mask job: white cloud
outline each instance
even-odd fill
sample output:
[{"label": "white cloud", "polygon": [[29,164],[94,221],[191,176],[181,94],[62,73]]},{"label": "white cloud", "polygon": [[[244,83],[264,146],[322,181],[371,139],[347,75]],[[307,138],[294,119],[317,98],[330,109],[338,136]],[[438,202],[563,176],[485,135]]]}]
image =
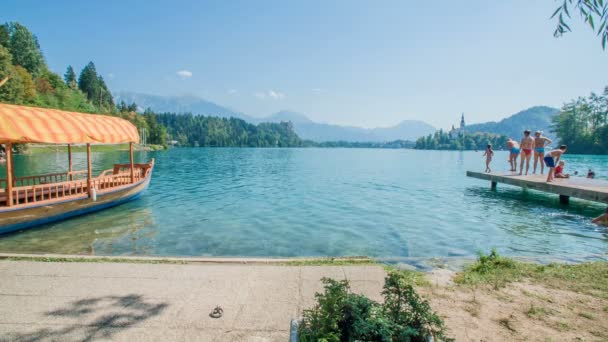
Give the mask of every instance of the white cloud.
[{"label": "white cloud", "polygon": [[116,77],[114,73],[108,73],[107,76],[108,79],[111,80],[115,78]]},{"label": "white cloud", "polygon": [[184,79],[189,78],[193,76],[193,73],[191,71],[187,70],[179,70],[181,71],[177,71],[176,73],[180,78]]},{"label": "white cloud", "polygon": [[270,90],[266,92],[258,92],[254,93],[254,96],[259,99],[264,99],[269,98],[275,100],[283,99],[285,96],[285,94],[278,91]]},{"label": "white cloud", "polygon": [[272,90],[271,89],[268,93],[269,96],[274,99],[282,99],[284,96],[284,94],[279,92],[276,92]]},{"label": "white cloud", "polygon": [[325,91],[324,89],[320,88],[312,88],[312,90],[311,88],[312,92],[319,93],[321,93]]},{"label": "white cloud", "polygon": [[235,89],[230,89],[226,92],[228,92],[228,94],[236,94],[238,91]]}]

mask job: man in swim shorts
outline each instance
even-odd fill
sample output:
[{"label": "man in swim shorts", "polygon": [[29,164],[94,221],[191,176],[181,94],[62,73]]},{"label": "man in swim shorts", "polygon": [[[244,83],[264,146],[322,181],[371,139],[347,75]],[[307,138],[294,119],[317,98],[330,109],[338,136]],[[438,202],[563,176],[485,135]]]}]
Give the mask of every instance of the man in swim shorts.
[{"label": "man in swim shorts", "polygon": [[566,145],[561,145],[558,149],[550,151],[544,158],[545,163],[548,168],[549,166],[549,171],[548,175],[547,182],[552,182],[554,179],[555,168],[561,157],[563,153],[565,153],[567,149]]},{"label": "man in swim shorts", "polygon": [[508,138],[507,143],[507,150],[510,152],[508,161],[510,165],[510,171],[516,171],[517,163],[517,158],[520,152],[519,145],[518,143],[510,138]]},{"label": "man in swim shorts", "polygon": [[530,161],[535,142],[533,138],[530,136],[531,130],[525,130],[523,139],[521,141],[521,148],[522,154],[520,164],[520,170],[519,175],[522,175],[524,162],[525,161],[526,166],[526,170],[525,175],[529,174],[528,173]]},{"label": "man in swim shorts", "polygon": [[537,173],[536,172],[538,162],[540,162],[540,173],[543,174],[544,170],[544,164],[543,160],[546,146],[552,143],[552,140],[548,138],[543,136],[541,131],[536,131],[535,133],[534,144],[535,148],[534,153],[533,174]]}]

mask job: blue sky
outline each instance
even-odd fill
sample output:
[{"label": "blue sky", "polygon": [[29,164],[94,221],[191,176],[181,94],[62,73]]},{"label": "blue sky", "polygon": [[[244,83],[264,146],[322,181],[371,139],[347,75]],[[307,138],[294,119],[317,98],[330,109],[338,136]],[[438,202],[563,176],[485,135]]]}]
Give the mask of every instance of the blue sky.
[{"label": "blue sky", "polygon": [[282,109],[298,111],[317,121],[369,127],[393,125],[405,119],[419,119],[447,129],[464,112],[468,122],[495,120],[534,105],[560,106],[569,99],[603,89],[608,83],[608,53],[601,50],[599,39],[576,19],[571,27],[575,30],[560,39],[553,38],[554,23],[549,17],[558,4],[551,0],[471,1],[265,1],[61,1],[3,0],[0,4],[0,21],[20,21],[37,35],[50,68],[62,75],[69,64],[78,71],[92,59],[113,91],[124,90],[163,95],[193,94],[254,116],[264,116]]}]

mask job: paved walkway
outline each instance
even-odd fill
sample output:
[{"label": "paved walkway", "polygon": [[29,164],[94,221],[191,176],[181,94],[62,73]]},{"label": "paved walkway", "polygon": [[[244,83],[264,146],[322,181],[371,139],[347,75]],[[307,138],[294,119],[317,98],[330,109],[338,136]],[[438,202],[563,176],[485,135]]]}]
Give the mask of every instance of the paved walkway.
[{"label": "paved walkway", "polygon": [[[225,264],[189,264],[75,263],[14,261],[0,261],[0,341],[80,341],[84,340],[115,341],[288,341],[290,319],[301,316],[303,310],[314,305],[314,292],[322,290],[320,278],[349,279],[354,292],[365,294],[379,301],[385,271],[379,266],[294,266]],[[217,304],[225,310],[222,318],[214,319],[208,315]]]}]

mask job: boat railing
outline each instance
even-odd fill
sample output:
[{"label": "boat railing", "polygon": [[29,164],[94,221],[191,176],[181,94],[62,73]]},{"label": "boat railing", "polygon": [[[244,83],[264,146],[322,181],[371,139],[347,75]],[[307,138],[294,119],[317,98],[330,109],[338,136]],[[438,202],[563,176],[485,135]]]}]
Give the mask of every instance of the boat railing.
[{"label": "boat railing", "polygon": [[[13,205],[22,205],[41,202],[61,198],[81,197],[88,194],[87,171],[76,171],[72,172],[23,177],[16,180],[16,184],[12,189]],[[91,179],[91,184],[92,188],[98,191],[106,190],[130,184],[132,183],[130,167],[125,168],[123,164],[118,164],[112,169],[104,170],[99,176]],[[135,164],[133,174],[135,183],[148,176],[151,168],[151,164]],[[7,198],[5,190],[0,185],[0,205],[6,205]],[[4,185],[6,185],[6,180],[2,179],[0,182],[4,181]],[[73,176],[71,181],[69,175]]]},{"label": "boat railing", "polygon": [[[88,194],[87,181],[86,179],[79,179],[81,180],[70,181],[66,181],[55,183],[48,183],[19,186],[13,188],[12,191],[13,205],[27,204],[47,201],[59,198],[79,197],[83,195]],[[6,197],[4,193],[0,193],[3,195],[2,201],[6,204]]]},{"label": "boat railing", "polygon": [[[67,181],[86,179],[87,175],[87,170],[76,171],[68,172],[39,175],[30,176],[18,177],[13,180],[13,187],[26,186],[30,186],[40,184],[59,183]],[[0,188],[6,188],[7,179],[0,179]]]}]

